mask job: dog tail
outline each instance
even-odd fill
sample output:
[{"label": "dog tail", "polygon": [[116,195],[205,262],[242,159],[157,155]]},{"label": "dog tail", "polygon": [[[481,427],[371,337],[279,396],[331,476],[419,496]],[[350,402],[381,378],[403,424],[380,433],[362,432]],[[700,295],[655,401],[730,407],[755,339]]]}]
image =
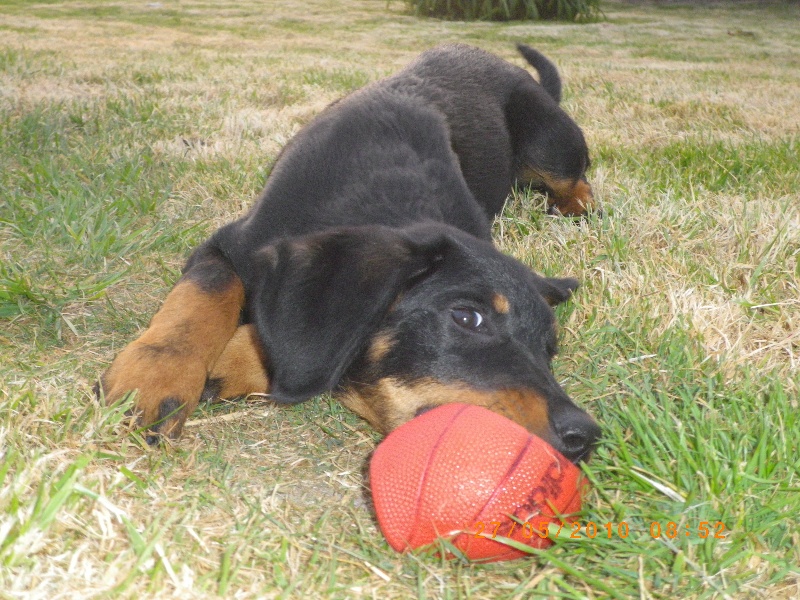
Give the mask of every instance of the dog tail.
[{"label": "dog tail", "polygon": [[560,103],[562,85],[560,76],[556,67],[551,61],[538,51],[526,45],[520,43],[516,46],[518,50],[530,65],[536,69],[540,78],[540,84],[557,103]]}]

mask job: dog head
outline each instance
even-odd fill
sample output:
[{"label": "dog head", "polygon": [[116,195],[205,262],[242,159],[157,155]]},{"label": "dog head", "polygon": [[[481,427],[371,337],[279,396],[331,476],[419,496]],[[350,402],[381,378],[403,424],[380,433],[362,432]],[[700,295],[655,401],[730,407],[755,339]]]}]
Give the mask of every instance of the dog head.
[{"label": "dog head", "polygon": [[330,390],[336,391],[345,404],[385,434],[425,410],[451,401],[482,405],[506,416],[541,437],[574,461],[588,456],[600,433],[595,421],[573,403],[555,379],[549,366],[556,352],[556,328],[552,306],[568,299],[578,284],[574,279],[542,278],[517,261],[498,252],[493,245],[447,226],[430,224],[401,229],[376,226],[336,230],[280,242],[261,251],[264,276],[249,305],[268,357],[271,396],[282,402],[297,402]]},{"label": "dog head", "polygon": [[596,207],[591,187],[586,178],[586,172],[590,165],[588,147],[580,127],[559,105],[558,98],[554,98],[547,89],[533,80],[525,78],[520,82],[510,95],[505,109],[506,117],[512,137],[513,152],[515,159],[515,174],[517,181],[547,194],[550,209],[566,216],[582,216]]}]

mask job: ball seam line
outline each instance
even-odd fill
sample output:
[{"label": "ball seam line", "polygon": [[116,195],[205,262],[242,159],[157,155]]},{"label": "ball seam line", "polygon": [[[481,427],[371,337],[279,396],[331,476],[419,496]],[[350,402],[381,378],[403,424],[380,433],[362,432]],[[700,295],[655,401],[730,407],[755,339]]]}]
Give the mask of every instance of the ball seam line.
[{"label": "ball seam line", "polygon": [[504,486],[516,469],[529,449],[533,440],[533,436],[529,435],[524,446],[522,448],[497,485],[490,497],[476,514],[472,521],[479,520],[486,509],[504,489]]},{"label": "ball seam line", "polygon": [[[422,499],[425,486],[427,482],[427,477],[431,467],[434,463],[438,449],[450,428],[462,413],[471,407],[468,405],[462,405],[442,430],[432,449],[428,456],[428,459],[422,474],[417,488],[415,517],[413,523],[418,524],[421,514]],[[404,536],[408,545],[409,538],[413,536],[413,530],[410,535]]]}]

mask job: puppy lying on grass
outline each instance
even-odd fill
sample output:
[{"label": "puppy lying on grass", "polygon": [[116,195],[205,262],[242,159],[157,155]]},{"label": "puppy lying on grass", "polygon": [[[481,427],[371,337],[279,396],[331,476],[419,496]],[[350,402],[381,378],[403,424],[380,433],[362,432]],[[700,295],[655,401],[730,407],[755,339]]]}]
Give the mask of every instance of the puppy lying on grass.
[{"label": "puppy lying on grass", "polygon": [[540,74],[540,84],[528,72],[474,47],[447,45],[426,52],[404,70],[335,102],[300,132],[281,152],[260,198],[245,216],[219,229],[189,257],[182,276],[145,332],[118,355],[98,386],[109,402],[137,389],[136,410],[152,444],[162,436],[175,438],[202,397],[234,397],[265,391],[277,402],[295,403],[329,391],[384,433],[436,405],[456,401],[483,405],[520,423],[574,461],[587,457],[600,433],[595,421],[573,403],[552,375],[550,364],[557,350],[553,306],[568,299],[579,284],[572,278],[542,278],[515,259],[501,254],[491,242],[490,225],[516,181],[542,188],[548,195],[551,209],[566,215],[583,215],[594,206],[591,189],[584,176],[590,160],[581,130],[559,107],[561,84],[556,68],[536,50],[520,45],[520,52]]}]

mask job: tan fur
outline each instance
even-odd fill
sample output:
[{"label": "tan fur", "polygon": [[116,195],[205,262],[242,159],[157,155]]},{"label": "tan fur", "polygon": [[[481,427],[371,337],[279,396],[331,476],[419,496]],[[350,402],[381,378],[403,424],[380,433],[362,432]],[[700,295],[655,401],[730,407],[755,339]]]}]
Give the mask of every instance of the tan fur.
[{"label": "tan fur", "polygon": [[392,378],[383,378],[376,385],[359,388],[352,386],[340,396],[340,402],[365,419],[378,431],[387,433],[414,417],[419,408],[457,402],[486,407],[518,423],[548,442],[554,442],[554,436],[549,425],[547,403],[543,397],[530,390],[483,390],[472,388],[464,384],[444,384],[427,378],[413,383],[405,383]]},{"label": "tan fur", "polygon": [[137,390],[136,407],[142,426],[153,425],[159,418],[159,411],[162,401],[172,399],[184,407],[162,427],[161,433],[170,437],[178,437],[187,416],[195,409],[205,384],[210,368],[217,360],[236,329],[240,312],[245,300],[243,284],[236,278],[226,289],[219,292],[209,293],[190,280],[180,281],[172,290],[144,333],[120,352],[102,378],[102,388],[107,402],[114,402],[128,392]]},{"label": "tan fur", "polygon": [[492,303],[495,310],[500,314],[508,314],[510,310],[510,303],[508,299],[505,295],[499,293],[495,293],[492,299]]},{"label": "tan fur", "polygon": [[557,209],[563,216],[582,216],[596,207],[591,187],[586,181],[582,180],[561,179],[550,174],[527,168],[518,176],[520,180],[533,184],[544,185],[549,189],[548,205]]},{"label": "tan fur", "polygon": [[221,387],[218,393],[220,398],[233,398],[255,393],[267,393],[269,385],[268,376],[265,367],[264,351],[259,339],[257,331],[254,325],[243,325],[238,328],[212,369],[209,378],[219,380]]},{"label": "tan fur", "polygon": [[390,332],[382,332],[374,337],[371,343],[367,353],[368,360],[372,363],[378,363],[389,353],[395,342]]},{"label": "tan fur", "polygon": [[551,205],[554,205],[563,216],[576,216],[585,215],[588,211],[594,207],[594,198],[589,184],[582,180],[574,181],[551,179],[546,183],[552,192],[552,198]]}]

